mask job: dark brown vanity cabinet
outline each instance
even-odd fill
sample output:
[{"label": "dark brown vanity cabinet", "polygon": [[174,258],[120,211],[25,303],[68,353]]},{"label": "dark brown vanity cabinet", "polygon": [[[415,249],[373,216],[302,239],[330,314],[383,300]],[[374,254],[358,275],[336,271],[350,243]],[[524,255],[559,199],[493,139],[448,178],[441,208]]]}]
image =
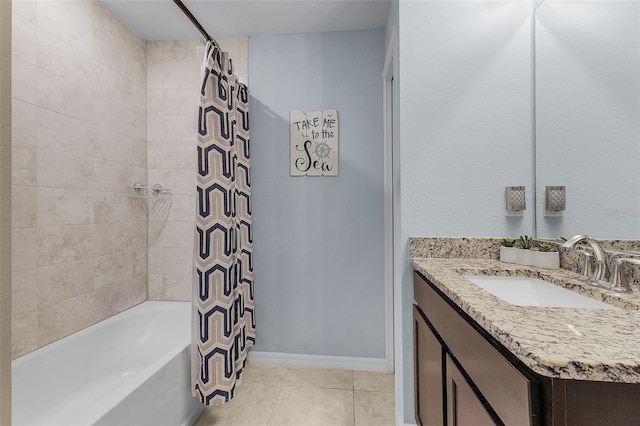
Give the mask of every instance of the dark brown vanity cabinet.
[{"label": "dark brown vanity cabinet", "polygon": [[414,310],[415,387],[416,419],[419,425],[437,426],[526,425],[539,425],[539,417],[534,402],[537,390],[537,383],[515,367],[470,323],[432,286],[418,274],[414,276],[414,292],[416,303]]},{"label": "dark brown vanity cabinet", "polygon": [[414,331],[415,369],[416,387],[415,396],[416,418],[419,425],[444,425],[444,411],[443,362],[443,348],[436,337],[422,317],[416,306],[414,306]]},{"label": "dark brown vanity cabinet", "polygon": [[491,426],[496,424],[476,394],[474,390],[448,354],[446,356],[446,393],[447,397],[446,401],[447,421],[448,426],[466,425],[483,426]]},{"label": "dark brown vanity cabinet", "polygon": [[575,426],[640,426],[640,384],[561,379],[541,376],[527,367],[419,273],[414,273],[414,296],[416,303],[413,310],[414,323],[415,395],[416,417],[418,425],[438,426],[525,425]]}]

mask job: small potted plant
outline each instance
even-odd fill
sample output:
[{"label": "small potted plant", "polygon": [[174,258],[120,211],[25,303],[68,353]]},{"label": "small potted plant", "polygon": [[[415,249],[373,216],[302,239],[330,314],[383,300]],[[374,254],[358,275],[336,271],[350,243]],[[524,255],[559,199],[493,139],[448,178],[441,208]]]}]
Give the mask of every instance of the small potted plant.
[{"label": "small potted plant", "polygon": [[510,263],[518,263],[518,249],[514,246],[517,240],[511,239],[504,239],[499,243],[501,244],[500,249],[500,261]]},{"label": "small potted plant", "polygon": [[559,254],[557,251],[553,251],[551,245],[544,243],[540,243],[532,253],[532,266],[548,269],[559,269]]},{"label": "small potted plant", "polygon": [[517,254],[518,258],[516,263],[527,266],[532,265],[531,252],[532,245],[533,243],[533,239],[527,235],[523,235],[519,237],[514,246],[519,249]]}]

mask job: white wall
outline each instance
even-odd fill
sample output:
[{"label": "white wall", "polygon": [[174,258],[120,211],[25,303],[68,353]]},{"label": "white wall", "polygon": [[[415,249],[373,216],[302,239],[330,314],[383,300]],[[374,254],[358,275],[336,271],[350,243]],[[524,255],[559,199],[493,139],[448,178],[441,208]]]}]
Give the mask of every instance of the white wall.
[{"label": "white wall", "polygon": [[[253,204],[254,230],[254,256],[257,329],[256,351],[336,356],[384,358],[384,287],[382,98],[381,75],[384,57],[384,32],[377,30],[250,37],[249,56]],[[289,177],[289,112],[294,109],[318,110],[332,107],[338,110],[340,132],[339,177]]]},{"label": "white wall", "polygon": [[[404,257],[401,284],[403,291],[403,330],[401,343],[404,350],[403,371],[404,393],[404,421],[414,423],[412,330],[411,309],[413,302],[411,269],[409,265],[407,242],[409,236],[514,236],[533,232],[532,135],[531,4],[527,2],[434,2],[403,1],[399,4],[401,199],[401,247],[395,247]],[[504,212],[503,189],[508,185],[525,185],[528,190],[527,201],[529,208],[522,218],[505,218]]]},{"label": "white wall", "polygon": [[[536,127],[538,195],[538,237],[554,237],[587,234],[595,238],[616,239],[640,239],[640,126],[640,6],[638,2],[567,2],[545,1],[536,11]],[[544,185],[565,185],[567,189],[567,205],[562,217],[544,217]]]}]

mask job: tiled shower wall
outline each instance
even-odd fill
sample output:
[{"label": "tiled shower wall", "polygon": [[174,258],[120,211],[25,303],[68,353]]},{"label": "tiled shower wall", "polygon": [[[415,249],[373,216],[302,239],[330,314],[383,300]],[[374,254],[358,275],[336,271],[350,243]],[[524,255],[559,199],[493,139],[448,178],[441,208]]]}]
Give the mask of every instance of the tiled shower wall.
[{"label": "tiled shower wall", "polygon": [[[149,202],[148,270],[149,274],[149,300],[191,300],[193,260],[195,203],[197,163],[196,150],[201,61],[196,52],[196,46],[202,45],[200,41],[164,41],[147,43],[147,85],[148,89],[147,148],[149,185],[159,184],[172,190],[171,204]],[[233,60],[235,72],[243,83],[247,83],[248,37],[244,37],[216,38],[223,50],[228,51]]]},{"label": "tiled shower wall", "polygon": [[146,182],[146,111],[147,103],[145,43],[96,2],[88,0],[42,1],[20,1],[13,2],[13,121],[13,198],[12,357],[19,356],[117,313],[146,299],[146,229],[144,209],[138,209],[128,196],[128,187],[135,181]]}]

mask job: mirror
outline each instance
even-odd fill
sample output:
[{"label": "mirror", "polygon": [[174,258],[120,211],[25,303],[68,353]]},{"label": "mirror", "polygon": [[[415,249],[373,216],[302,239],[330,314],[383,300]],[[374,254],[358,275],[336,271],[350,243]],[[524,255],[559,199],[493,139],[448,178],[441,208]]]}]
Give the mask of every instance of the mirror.
[{"label": "mirror", "polygon": [[[545,238],[568,237],[575,234],[587,234],[598,239],[640,239],[640,3],[636,1],[567,1],[545,0],[538,5],[535,14],[535,123],[537,236]],[[561,217],[544,216],[545,186],[566,185],[566,208]]]}]

